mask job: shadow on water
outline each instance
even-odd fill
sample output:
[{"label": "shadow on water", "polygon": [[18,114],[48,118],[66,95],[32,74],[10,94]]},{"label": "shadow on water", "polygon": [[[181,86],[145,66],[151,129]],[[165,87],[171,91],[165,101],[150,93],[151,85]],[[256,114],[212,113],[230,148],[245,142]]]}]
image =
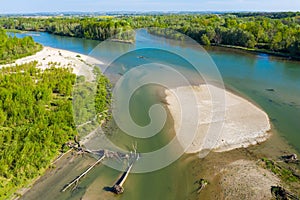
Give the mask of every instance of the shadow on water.
[{"label": "shadow on water", "polygon": [[114,193],[113,191],[113,187],[111,187],[107,186],[103,188],[104,191]]}]

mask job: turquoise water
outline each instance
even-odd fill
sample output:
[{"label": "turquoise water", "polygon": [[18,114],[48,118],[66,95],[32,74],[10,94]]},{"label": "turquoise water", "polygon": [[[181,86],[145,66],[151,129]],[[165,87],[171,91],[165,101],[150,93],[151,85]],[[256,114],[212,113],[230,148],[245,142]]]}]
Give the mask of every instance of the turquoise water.
[{"label": "turquoise water", "polygon": [[[300,153],[300,63],[279,59],[263,54],[256,55],[243,52],[219,48],[211,48],[207,51],[215,63],[221,74],[226,86],[259,105],[267,112],[275,128],[281,136]],[[147,48],[158,47],[172,51],[184,51],[195,62],[199,62],[200,57],[192,57],[197,50],[193,44],[185,44],[153,36],[142,30],[137,33],[136,44],[108,43],[102,43],[102,47],[94,48],[100,43],[96,41],[56,36],[45,33],[34,33],[16,34],[20,37],[29,34],[38,42],[44,45],[90,55],[96,57],[105,62],[110,62],[120,54],[131,51],[114,62],[104,73],[121,75],[138,65],[156,62],[161,63],[168,63],[187,76],[191,83],[197,83],[201,77],[194,73],[193,67],[185,60],[171,53]],[[195,157],[184,155],[175,163],[159,171],[143,174],[132,174],[125,185],[127,191],[117,199],[183,199],[192,194],[194,189],[193,182],[193,177],[186,172],[189,167],[189,161]],[[133,138],[118,130],[111,134],[110,139],[120,147],[129,149],[132,143],[137,141],[142,152],[153,151],[168,143],[172,137],[173,132],[170,118],[163,130],[155,136],[146,140]],[[133,119],[140,125],[149,124],[149,117],[147,112],[152,104],[161,103],[155,89],[145,87],[135,94],[130,104]],[[100,179],[108,181],[111,185],[118,176],[118,172],[107,167],[99,167],[93,174],[82,181],[79,191],[80,195],[88,192],[89,185],[99,185],[99,190],[94,194],[98,196],[106,195],[103,189],[105,185]],[[56,199],[75,199],[79,197],[71,193],[61,196],[57,188],[52,191]],[[176,87],[177,81],[173,80],[173,86]],[[142,54],[143,58],[139,58]]]},{"label": "turquoise water", "polygon": [[[207,51],[215,63],[222,76],[226,87],[239,93],[257,104],[265,110],[269,116],[274,126],[280,135],[286,139],[299,153],[300,151],[300,66],[300,62],[285,60],[277,58],[264,54],[253,54],[222,48],[211,48]],[[193,82],[197,82],[198,76],[193,76],[193,70],[191,66],[183,60],[178,59],[175,55],[160,52],[154,50],[150,51],[141,48],[156,46],[172,51],[180,50],[184,51],[186,55],[193,55],[195,50],[194,46],[174,41],[162,39],[148,34],[144,31],[140,31],[137,35],[137,39],[135,44],[131,46],[127,44],[123,44],[128,50],[139,49],[136,55],[128,56],[119,63],[119,65],[126,63],[129,67],[149,62],[164,62],[174,65],[184,73],[192,73],[188,75],[189,79]],[[105,52],[105,48],[97,48],[91,53],[97,57],[109,59]],[[146,61],[136,58],[137,55],[145,55]],[[196,62],[202,59],[198,57],[189,57]],[[114,57],[118,53],[110,54],[110,57]]]},{"label": "turquoise water", "polygon": [[227,86],[248,97],[266,111],[270,118],[272,123],[280,135],[286,139],[299,153],[300,151],[300,80],[300,63],[291,61],[279,60],[264,54],[259,55],[243,54],[220,51],[211,53],[212,57],[217,65]]}]

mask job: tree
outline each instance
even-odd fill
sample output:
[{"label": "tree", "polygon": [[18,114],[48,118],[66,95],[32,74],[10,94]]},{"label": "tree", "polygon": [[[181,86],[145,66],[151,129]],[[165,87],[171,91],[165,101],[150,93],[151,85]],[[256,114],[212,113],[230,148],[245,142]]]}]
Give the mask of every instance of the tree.
[{"label": "tree", "polygon": [[204,34],[201,36],[201,40],[202,44],[206,45],[210,45],[210,41],[207,35],[205,34]]}]

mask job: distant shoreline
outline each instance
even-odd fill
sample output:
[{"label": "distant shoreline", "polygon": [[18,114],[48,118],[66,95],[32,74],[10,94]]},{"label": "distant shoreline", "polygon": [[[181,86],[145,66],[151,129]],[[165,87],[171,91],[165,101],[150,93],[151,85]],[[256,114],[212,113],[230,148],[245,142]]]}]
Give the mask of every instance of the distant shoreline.
[{"label": "distant shoreline", "polygon": [[215,44],[210,45],[212,46],[205,46],[203,47],[208,49],[211,47],[223,48],[236,50],[238,51],[251,53],[256,55],[261,54],[267,54],[267,55],[282,59],[286,60],[295,61],[300,61],[300,57],[294,56],[292,56],[286,53],[274,52],[269,50],[253,48],[248,48],[239,46],[227,45]]},{"label": "distant shoreline", "polygon": [[[263,49],[253,48],[241,47],[243,46],[226,45],[213,43],[210,45],[203,45],[198,42],[196,42],[200,45],[202,45],[205,49],[209,49],[211,47],[217,47],[231,49],[237,50],[243,52],[248,52],[256,55],[262,53],[279,58],[288,60],[293,61],[300,61],[300,57],[298,56],[293,56],[287,53],[277,52],[269,50]],[[32,29],[27,30],[9,29],[5,29],[9,32],[16,33],[35,32],[41,32],[48,33],[48,34],[61,36],[73,38],[77,38],[86,39],[86,38],[77,37],[73,36],[68,36],[51,33],[43,29],[35,30],[30,30]],[[113,42],[117,42],[129,44],[134,44],[134,40],[127,40],[115,39],[111,38],[110,40]],[[161,35],[153,33],[148,33],[159,37],[163,37]],[[90,39],[88,40],[93,40],[97,41],[102,42],[101,40]]]},{"label": "distant shoreline", "polygon": [[[224,48],[237,50],[243,52],[247,52],[255,54],[259,54],[261,53],[268,54],[268,55],[280,58],[284,58],[288,60],[299,61],[300,61],[300,56],[295,56],[288,54],[290,53],[277,52],[265,49],[253,48],[249,48],[241,46],[230,45],[226,45],[222,44],[212,43],[209,45],[204,45],[202,44],[198,41],[194,39],[187,35],[183,34],[181,35],[184,35],[192,40],[194,40],[205,49],[210,49],[208,48],[215,47]],[[159,37],[166,38],[171,40],[180,41],[180,37],[179,39],[174,39],[171,34],[171,36],[168,36],[163,33],[164,34],[160,34],[153,31],[150,32],[148,31],[149,34]]]}]

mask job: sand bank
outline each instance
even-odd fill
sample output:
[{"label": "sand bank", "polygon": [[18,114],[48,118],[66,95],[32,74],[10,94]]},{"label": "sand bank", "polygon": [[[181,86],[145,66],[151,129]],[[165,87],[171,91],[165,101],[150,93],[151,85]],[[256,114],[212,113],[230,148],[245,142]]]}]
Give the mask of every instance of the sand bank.
[{"label": "sand bank", "polygon": [[[186,153],[194,153],[203,151],[208,149],[219,152],[231,150],[237,148],[253,145],[266,140],[271,135],[266,131],[270,130],[270,126],[269,119],[266,113],[250,102],[230,92],[211,85],[200,85],[198,86],[189,86],[179,87],[175,89],[169,89],[165,91],[166,96],[167,106],[174,120],[174,126],[177,138],[182,145],[186,148],[186,142],[190,140],[191,134],[194,130],[195,132],[191,141],[186,149]],[[195,110],[197,111],[197,116],[192,116]],[[185,108],[189,111],[184,111]],[[192,114],[186,114],[187,112]]]},{"label": "sand bank", "polygon": [[42,50],[34,55],[22,58],[17,60],[13,63],[12,64],[2,65],[0,68],[2,67],[11,66],[18,64],[18,65],[34,61],[38,61],[38,67],[42,69],[45,69],[50,67],[53,65],[57,67],[63,67],[72,68],[74,74],[79,75],[84,75],[86,78],[86,80],[93,80],[94,76],[92,70],[93,72],[93,66],[95,65],[99,65],[103,64],[102,62],[94,58],[81,54],[69,51],[48,47],[44,47]]}]

